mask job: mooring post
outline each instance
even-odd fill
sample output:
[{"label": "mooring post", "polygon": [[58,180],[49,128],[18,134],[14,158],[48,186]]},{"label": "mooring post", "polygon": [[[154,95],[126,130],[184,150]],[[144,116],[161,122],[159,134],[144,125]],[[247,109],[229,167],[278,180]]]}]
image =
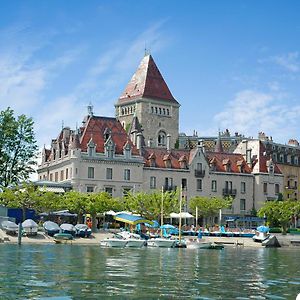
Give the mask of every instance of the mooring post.
[{"label": "mooring post", "polygon": [[19,225],[18,234],[18,245],[21,245],[22,233],[22,225],[20,221]]}]

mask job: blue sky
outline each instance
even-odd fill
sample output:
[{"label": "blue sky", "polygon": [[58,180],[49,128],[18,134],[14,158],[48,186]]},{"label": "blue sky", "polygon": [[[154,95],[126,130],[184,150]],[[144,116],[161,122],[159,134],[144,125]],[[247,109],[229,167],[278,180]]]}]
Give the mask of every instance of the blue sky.
[{"label": "blue sky", "polygon": [[63,124],[75,128],[82,120],[87,111],[86,107],[91,101],[96,115],[114,116],[114,104],[133,74],[144,54],[145,43],[149,48],[173,95],[181,103],[180,118],[180,131],[190,135],[195,129],[199,135],[217,135],[218,128],[256,137],[259,131],[263,131],[277,142],[287,143],[290,138],[300,139],[300,32],[300,1],[167,1],[90,1],[1,1],[0,7],[0,110],[10,106],[19,114],[23,113],[34,118],[36,134],[39,146],[48,145],[58,134]]}]

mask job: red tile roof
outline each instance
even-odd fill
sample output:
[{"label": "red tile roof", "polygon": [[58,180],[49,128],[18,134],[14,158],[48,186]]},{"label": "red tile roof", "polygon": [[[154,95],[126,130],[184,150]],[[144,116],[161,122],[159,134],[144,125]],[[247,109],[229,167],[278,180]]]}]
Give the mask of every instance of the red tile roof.
[{"label": "red tile roof", "polygon": [[241,164],[243,167],[243,173],[251,174],[251,169],[246,163],[242,155],[243,154],[228,153],[210,152],[206,152],[206,154],[207,158],[210,163],[214,163],[216,169],[215,170],[219,172],[227,172],[226,169],[226,164],[230,164],[231,169],[230,173],[241,173],[240,168]]},{"label": "red tile roof", "polygon": [[163,100],[169,101],[173,102],[178,103],[173,96],[170,91],[167,85],[153,59],[151,55],[146,55],[142,60],[137,70],[130,80],[121,96],[119,97],[119,101],[122,102],[138,98],[145,97]]},{"label": "red tile roof", "polygon": [[[266,173],[268,173],[267,162],[268,161],[270,160],[270,156],[266,154],[266,148],[264,144],[260,141],[259,142],[259,155],[258,159],[255,160],[253,164],[253,168],[258,162],[259,164],[259,172]],[[282,174],[282,173],[277,165],[273,161],[274,169],[274,173],[277,174]]]},{"label": "red tile roof", "polygon": [[150,160],[152,159],[150,158],[155,159],[155,166],[158,168],[166,168],[165,162],[166,160],[170,160],[172,169],[182,169],[180,165],[180,162],[183,156],[188,157],[189,157],[190,153],[190,150],[173,150],[169,151],[165,148],[153,148],[145,147],[143,152],[145,167],[151,167]]},{"label": "red tile roof", "polygon": [[[84,129],[83,134],[80,140],[81,150],[85,152],[87,151],[87,145],[92,137],[93,141],[96,145],[96,152],[104,153],[105,135],[105,131],[109,131],[111,135],[113,141],[115,145],[115,154],[122,154],[124,146],[128,140],[128,136],[126,132],[120,122],[114,118],[93,116],[88,119],[88,120]],[[132,154],[137,155],[139,154],[139,152],[130,140],[129,142],[132,147]]]}]

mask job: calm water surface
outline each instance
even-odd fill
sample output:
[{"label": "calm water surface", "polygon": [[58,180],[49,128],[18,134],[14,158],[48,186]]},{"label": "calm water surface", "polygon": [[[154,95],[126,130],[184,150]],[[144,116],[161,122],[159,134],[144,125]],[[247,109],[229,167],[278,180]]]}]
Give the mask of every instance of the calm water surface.
[{"label": "calm water surface", "polygon": [[300,290],[300,248],[284,249],[262,249],[228,248],[221,250],[161,249],[152,248],[138,249],[121,249],[101,248],[97,246],[57,245],[24,245],[20,246],[4,244],[0,246],[0,299],[60,299],[64,300],[75,299],[103,299],[111,297],[117,299],[170,299],[175,298],[188,299],[295,299]]}]

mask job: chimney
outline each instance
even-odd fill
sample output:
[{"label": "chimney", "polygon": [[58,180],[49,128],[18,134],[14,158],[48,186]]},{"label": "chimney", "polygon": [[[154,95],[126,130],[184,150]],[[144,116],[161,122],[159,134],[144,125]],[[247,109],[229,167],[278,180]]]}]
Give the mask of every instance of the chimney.
[{"label": "chimney", "polygon": [[171,149],[171,135],[169,134],[167,134],[167,151],[170,151]]}]

